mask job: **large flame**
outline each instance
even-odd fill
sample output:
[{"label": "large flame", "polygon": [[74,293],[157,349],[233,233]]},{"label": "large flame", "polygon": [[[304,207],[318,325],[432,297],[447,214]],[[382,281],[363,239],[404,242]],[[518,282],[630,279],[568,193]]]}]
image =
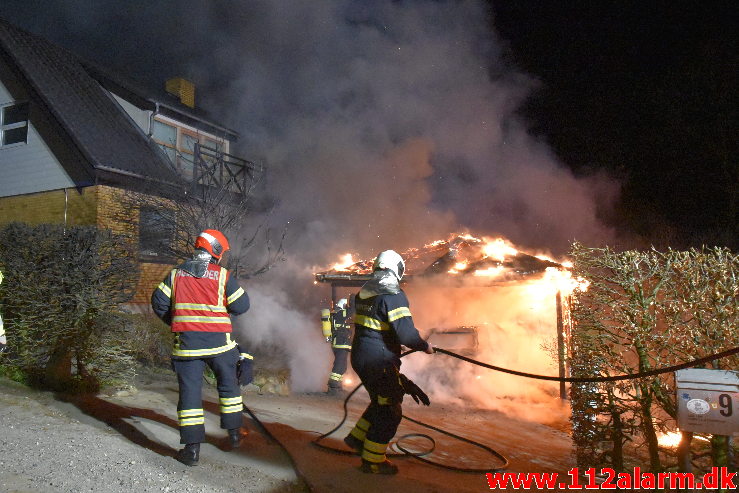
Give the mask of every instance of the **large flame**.
[{"label": "large flame", "polygon": [[[500,237],[477,237],[467,233],[451,235],[447,240],[439,239],[426,244],[421,248],[412,248],[400,253],[406,261],[406,274],[418,274],[420,258],[431,256],[433,261],[444,255],[450,255],[455,261],[446,271],[450,275],[469,275],[475,278],[482,278],[492,280],[505,280],[515,273],[510,266],[518,255],[522,254],[532,259],[538,259],[544,265],[551,265],[539,273],[538,279],[534,280],[535,276],[529,276],[532,283],[531,292],[540,291],[542,295],[559,292],[566,294],[571,293],[574,289],[587,290],[587,282],[580,279],[574,279],[570,271],[572,264],[569,260],[556,260],[544,254],[524,254],[507,239]],[[362,274],[370,274],[372,266],[372,260],[357,261],[351,253],[341,254],[338,261],[325,270],[339,273]]]},{"label": "large flame", "polygon": [[[556,343],[559,332],[568,330],[559,326],[558,309],[565,307],[563,300],[575,289],[587,290],[587,283],[573,276],[571,263],[539,253],[527,253],[504,238],[456,234],[401,253],[406,262],[406,270],[409,280],[404,287],[412,304],[414,323],[434,345],[489,363],[539,374],[553,374],[557,369],[556,352],[546,349]],[[559,389],[555,383],[524,380],[519,377],[484,370],[469,364],[450,365],[441,359],[417,357],[403,363],[438,399],[454,399],[511,412],[517,416],[538,414],[540,419],[567,419],[566,412],[557,413]],[[354,258],[346,254],[326,274],[370,274],[373,263],[371,259],[348,264]],[[566,313],[561,317],[565,324],[569,319]]]},{"label": "large flame", "polygon": [[351,253],[348,253],[341,255],[339,260],[330,267],[331,270],[342,271],[347,270],[348,268],[356,263]]},{"label": "large flame", "polygon": [[514,248],[508,241],[502,238],[496,238],[492,240],[485,239],[486,242],[482,249],[483,252],[486,257],[495,260],[503,262],[507,257],[514,256],[518,253],[518,250]]}]

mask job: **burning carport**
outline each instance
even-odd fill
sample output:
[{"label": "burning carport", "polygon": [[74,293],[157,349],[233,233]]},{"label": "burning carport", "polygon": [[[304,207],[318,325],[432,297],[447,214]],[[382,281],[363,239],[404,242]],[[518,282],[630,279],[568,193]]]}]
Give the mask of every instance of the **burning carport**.
[{"label": "burning carport", "polygon": [[[403,288],[408,292],[415,322],[436,346],[455,351],[473,353],[483,359],[497,348],[504,350],[525,341],[533,344],[538,339],[550,346],[549,354],[556,350],[556,359],[560,376],[567,376],[564,359],[568,329],[566,299],[574,284],[567,264],[554,261],[544,256],[523,253],[503,238],[478,238],[465,233],[401,252],[406,262],[406,274],[403,279]],[[372,260],[356,261],[347,255],[331,268],[315,274],[315,283],[330,283],[332,304],[336,302],[342,290],[354,292],[371,277]],[[522,358],[513,358],[509,363],[518,368],[532,363]],[[563,382],[559,389],[559,398],[567,398]],[[528,350],[529,355],[538,352],[538,347]],[[475,380],[482,380],[482,375],[474,375]]]}]

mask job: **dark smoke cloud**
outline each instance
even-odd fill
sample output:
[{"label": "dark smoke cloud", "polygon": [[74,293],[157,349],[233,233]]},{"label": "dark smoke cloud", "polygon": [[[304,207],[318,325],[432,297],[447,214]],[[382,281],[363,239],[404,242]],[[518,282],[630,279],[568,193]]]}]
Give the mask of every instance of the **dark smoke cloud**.
[{"label": "dark smoke cloud", "polygon": [[404,248],[465,226],[484,233],[501,233],[517,243],[563,251],[572,239],[599,243],[611,236],[595,216],[601,198],[613,196],[606,182],[573,177],[542,143],[531,137],[515,112],[534,84],[527,77],[504,65],[485,1],[332,1],[320,2],[268,1],[232,2],[198,0],[136,3],[111,1],[8,2],[0,15],[98,61],[158,83],[174,75],[187,75],[199,85],[198,98],[242,134],[241,154],[265,159],[270,170],[267,192],[280,201],[279,219],[291,221],[294,252],[304,252],[306,260],[318,262],[348,249],[368,254],[385,247]]},{"label": "dark smoke cloud", "polygon": [[198,85],[197,98],[242,135],[239,148],[244,157],[263,159],[269,168],[265,192],[279,202],[272,220],[276,226],[291,222],[286,250],[290,260],[275,271],[269,287],[250,286],[266,297],[277,290],[289,294],[274,305],[289,306],[290,331],[275,313],[272,320],[256,304],[252,312],[266,335],[280,333],[281,342],[318,337],[316,299],[324,294],[305,295],[312,267],[332,263],[340,253],[351,251],[368,258],[386,247],[402,250],[468,227],[480,234],[501,234],[522,245],[563,253],[572,239],[599,244],[612,236],[595,215],[599,207],[606,207],[616,187],[606,180],[578,179],[562,166],[544,144],[531,136],[515,112],[534,86],[534,81],[503,63],[499,41],[492,31],[487,3],[480,0],[340,1],[302,2],[283,0],[231,2],[212,0],[129,2],[106,0],[39,2],[7,0],[0,7],[0,15],[94,60],[160,84],[171,76],[188,76]]},{"label": "dark smoke cloud", "polygon": [[463,227],[502,234],[517,242],[562,252],[573,238],[599,243],[611,235],[596,219],[597,199],[612,195],[603,181],[577,179],[559,163],[544,145],[531,137],[515,112],[532,87],[532,81],[503,65],[498,49],[499,43],[490,31],[488,13],[483,2],[356,2],[309,3],[272,2],[242,18],[244,24],[218,58],[241,68],[229,82],[227,108],[238,108],[238,127],[245,132],[245,149],[265,157],[270,166],[270,192],[281,200],[281,213],[299,228],[299,245],[316,253],[307,258],[318,261],[328,250],[370,253],[384,247],[404,248]]}]

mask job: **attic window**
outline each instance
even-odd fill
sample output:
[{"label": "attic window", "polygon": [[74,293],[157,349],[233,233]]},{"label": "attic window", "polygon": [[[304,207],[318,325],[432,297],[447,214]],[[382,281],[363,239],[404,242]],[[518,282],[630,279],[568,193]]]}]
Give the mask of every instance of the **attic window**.
[{"label": "attic window", "polygon": [[28,102],[19,103],[2,106],[0,108],[0,147],[9,146],[15,144],[27,143],[28,123],[29,106]]},{"label": "attic window", "polygon": [[176,162],[177,153],[176,149],[177,145],[177,128],[173,126],[157,120],[154,120],[152,130],[152,137],[162,148],[173,164]]}]

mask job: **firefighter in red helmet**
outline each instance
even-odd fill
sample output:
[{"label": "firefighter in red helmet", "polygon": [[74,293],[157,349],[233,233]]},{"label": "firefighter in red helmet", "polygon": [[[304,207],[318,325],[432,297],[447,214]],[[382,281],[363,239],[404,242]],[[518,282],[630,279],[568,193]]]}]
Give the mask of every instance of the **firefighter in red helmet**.
[{"label": "firefighter in red helmet", "polygon": [[418,398],[428,405],[428,398],[419,388],[400,373],[400,362],[401,345],[433,355],[434,348],[421,337],[413,322],[407,297],[399,285],[406,266],[401,256],[393,250],[387,250],[380,253],[375,260],[372,279],[365,283],[355,298],[355,334],[351,350],[351,364],[364,385],[370,397],[370,404],[344,441],[362,457],[361,471],[374,474],[396,474],[399,469],[386,458],[387,446],[395,434],[402,418],[402,402],[404,394],[408,393],[418,402]]},{"label": "firefighter in red helmet", "polygon": [[154,312],[166,323],[170,325],[174,336],[172,363],[179,385],[178,418],[181,443],[186,446],[177,453],[176,459],[189,466],[197,465],[199,458],[200,443],[205,440],[204,413],[202,402],[202,378],[206,365],[211,368],[216,377],[219,397],[221,428],[227,429],[231,448],[239,447],[242,435],[242,398],[236,370],[240,355],[232,335],[231,316],[243,315],[249,308],[249,296],[219,263],[229,248],[228,240],[220,231],[207,229],[198,236],[194,243],[195,251],[192,258],[174,268],[153,292],[151,302]]}]

